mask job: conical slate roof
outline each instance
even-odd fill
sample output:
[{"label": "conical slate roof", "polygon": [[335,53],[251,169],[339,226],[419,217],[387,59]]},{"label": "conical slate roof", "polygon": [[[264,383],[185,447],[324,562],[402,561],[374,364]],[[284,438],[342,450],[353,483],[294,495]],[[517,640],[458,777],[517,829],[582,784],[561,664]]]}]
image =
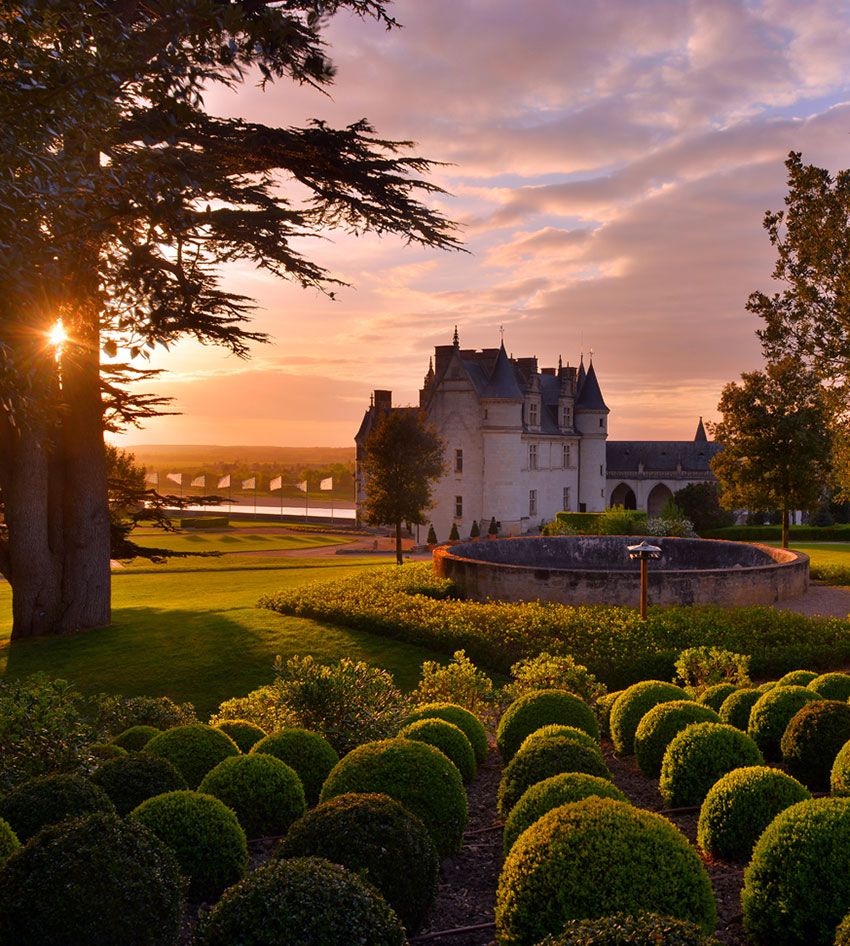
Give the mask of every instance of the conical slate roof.
[{"label": "conical slate roof", "polygon": [[[601,392],[592,360],[583,380],[580,385],[575,403],[575,409],[608,411]],[[579,376],[581,379],[581,368],[583,364],[580,368]]]},{"label": "conical slate roof", "polygon": [[702,417],[700,416],[698,425],[694,439],[695,442],[703,443],[707,443],[708,440],[704,426]]},{"label": "conical slate roof", "polygon": [[482,397],[489,398],[505,398],[521,400],[523,396],[517,381],[513,365],[502,342],[494,367],[487,384],[482,393]]}]

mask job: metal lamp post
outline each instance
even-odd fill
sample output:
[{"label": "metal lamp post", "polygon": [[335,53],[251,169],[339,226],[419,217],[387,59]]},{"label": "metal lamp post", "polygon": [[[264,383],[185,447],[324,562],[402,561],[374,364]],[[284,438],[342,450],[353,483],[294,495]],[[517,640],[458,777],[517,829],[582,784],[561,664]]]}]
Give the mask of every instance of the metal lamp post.
[{"label": "metal lamp post", "polygon": [[627,548],[629,559],[640,561],[640,613],[642,621],[647,619],[648,575],[648,561],[661,559],[662,549],[644,540],[640,543]]}]

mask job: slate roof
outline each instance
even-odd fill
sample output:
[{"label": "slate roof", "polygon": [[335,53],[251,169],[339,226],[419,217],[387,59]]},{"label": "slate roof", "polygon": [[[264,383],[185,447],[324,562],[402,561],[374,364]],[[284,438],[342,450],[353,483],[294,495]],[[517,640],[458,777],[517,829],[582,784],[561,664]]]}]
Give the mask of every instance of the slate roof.
[{"label": "slate roof", "polygon": [[712,458],[723,446],[714,442],[696,441],[608,441],[606,445],[607,468],[609,473],[637,473],[641,467],[645,472],[687,472],[711,474],[709,463]]},{"label": "slate roof", "polygon": [[591,361],[585,376],[578,389],[575,404],[575,409],[608,411],[601,392],[594,367]]},{"label": "slate roof", "polygon": [[[492,373],[487,384],[482,393],[483,398],[502,398],[522,400],[524,395],[518,384],[514,366],[506,351],[502,341]],[[465,363],[468,372],[470,365]]]}]

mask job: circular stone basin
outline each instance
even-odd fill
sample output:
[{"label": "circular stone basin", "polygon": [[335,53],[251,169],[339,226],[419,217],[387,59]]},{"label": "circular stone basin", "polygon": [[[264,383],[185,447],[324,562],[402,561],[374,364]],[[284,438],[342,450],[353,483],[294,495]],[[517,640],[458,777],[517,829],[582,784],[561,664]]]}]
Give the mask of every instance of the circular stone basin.
[{"label": "circular stone basin", "polygon": [[[640,543],[641,536],[538,536],[458,543],[434,549],[433,556],[435,574],[453,580],[465,597],[477,600],[549,601],[580,605],[597,604],[636,606],[639,593],[639,562],[628,559],[627,546]],[[649,562],[649,603],[664,605],[715,604],[725,606],[768,604],[802,595],[809,586],[809,558],[804,554],[757,544],[720,540],[646,537],[646,541],[661,548],[661,559]]]}]

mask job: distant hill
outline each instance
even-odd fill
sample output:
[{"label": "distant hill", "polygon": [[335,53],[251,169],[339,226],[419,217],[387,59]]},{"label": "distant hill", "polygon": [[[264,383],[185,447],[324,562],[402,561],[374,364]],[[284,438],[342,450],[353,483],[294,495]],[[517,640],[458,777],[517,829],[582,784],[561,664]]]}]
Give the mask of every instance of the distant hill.
[{"label": "distant hill", "polygon": [[128,445],[125,449],[134,455],[139,463],[152,468],[169,467],[176,471],[205,467],[215,468],[225,465],[277,464],[283,467],[320,466],[335,463],[353,463],[355,456],[355,447],[304,447],[197,445]]}]

